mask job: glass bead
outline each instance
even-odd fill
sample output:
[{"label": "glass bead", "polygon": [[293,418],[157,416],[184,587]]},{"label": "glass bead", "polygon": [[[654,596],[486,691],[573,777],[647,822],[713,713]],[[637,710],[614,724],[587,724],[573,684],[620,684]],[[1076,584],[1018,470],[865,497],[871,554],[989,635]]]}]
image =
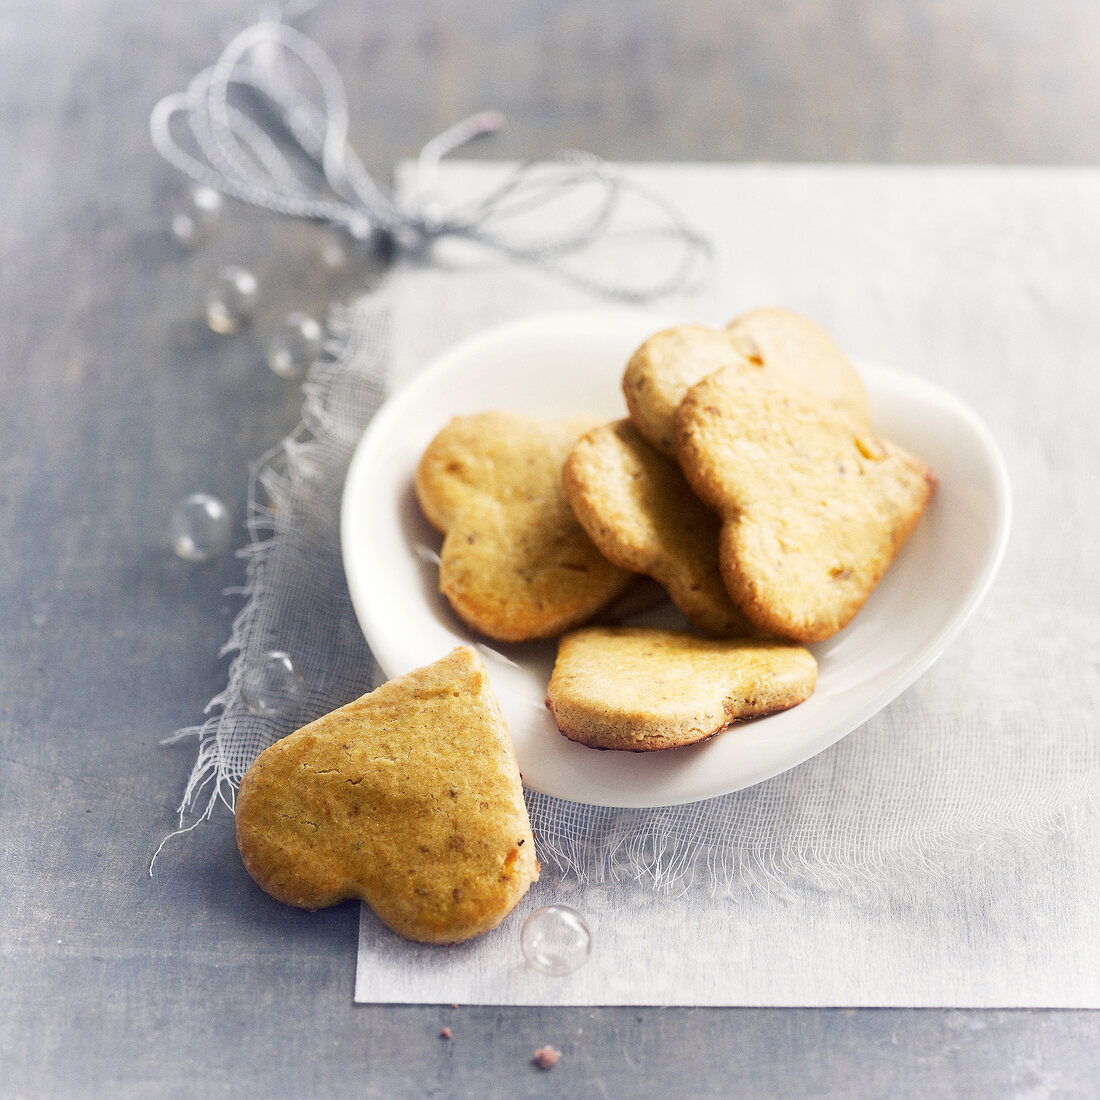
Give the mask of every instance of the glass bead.
[{"label": "glass bead", "polygon": [[269,343],[267,351],[267,364],[273,372],[286,379],[301,379],[319,356],[324,345],[324,333],[320,324],[312,317],[304,313],[294,312],[286,317]]},{"label": "glass bead", "polygon": [[209,561],[223,553],[229,546],[232,534],[232,523],[229,511],[221,500],[208,494],[197,493],[189,496],[174,509],[170,521],[172,545],[175,553],[186,561],[199,562]]},{"label": "glass bead", "polygon": [[258,282],[252,272],[240,266],[232,265],[221,269],[208,289],[206,300],[206,317],[208,325],[214,332],[225,335],[234,333],[250,320],[258,302],[259,294]]},{"label": "glass bead", "polygon": [[254,714],[264,717],[291,717],[298,712],[306,691],[306,682],[289,655],[283,651],[273,650],[265,653],[257,660],[246,666],[242,673],[241,684],[241,697],[246,707]]},{"label": "glass bead", "polygon": [[521,931],[521,947],[528,965],[539,972],[554,976],[563,976],[576,970],[586,962],[591,952],[592,938],[588,925],[578,911],[567,905],[555,904],[535,910],[525,921]]},{"label": "glass bead", "polygon": [[220,218],[223,205],[222,195],[212,188],[204,185],[192,185],[179,192],[174,199],[170,222],[171,233],[178,243],[189,249],[196,248],[211,236]]}]

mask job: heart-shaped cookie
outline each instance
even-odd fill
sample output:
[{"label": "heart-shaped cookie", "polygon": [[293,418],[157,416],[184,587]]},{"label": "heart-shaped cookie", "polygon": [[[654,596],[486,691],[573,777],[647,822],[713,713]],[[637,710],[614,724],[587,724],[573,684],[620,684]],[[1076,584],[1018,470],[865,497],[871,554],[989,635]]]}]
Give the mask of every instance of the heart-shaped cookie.
[{"label": "heart-shaped cookie", "polygon": [[724,582],[735,603],[760,630],[804,642],[821,641],[845,626],[860,609],[913,528],[934,490],[935,480],[927,465],[800,387],[766,373],[722,369],[690,389],[677,414],[677,447],[681,467],[696,493],[723,517],[719,554]]},{"label": "heart-shaped cookie", "polygon": [[600,554],[574,516],[561,483],[562,465],[578,438],[601,421],[590,418],[554,420],[497,412],[453,419],[430,443],[418,466],[414,487],[426,518],[444,534],[438,586],[462,621],[495,640],[518,642],[550,637],[584,622],[626,590],[633,577],[612,565]]},{"label": "heart-shaped cookie", "polygon": [[644,438],[661,453],[670,458],[675,458],[675,416],[677,407],[689,388],[707,375],[734,362],[749,366],[728,332],[699,324],[687,323],[662,330],[647,338],[635,351],[628,362],[622,380],[623,393],[631,419]]},{"label": "heart-shaped cookie", "polygon": [[561,732],[570,739],[594,748],[639,752],[677,748],[709,738],[738,720],[755,718],[785,710],[804,701],[814,690],[818,668],[808,650],[788,642],[752,639],[725,640],[701,638],[684,632],[638,627],[598,628],[589,626],[563,636],[547,694],[547,703]]},{"label": "heart-shaped cookie", "polygon": [[693,494],[678,466],[646,443],[631,421],[625,419],[596,428],[582,437],[570,454],[563,470],[563,484],[575,515],[603,555],[619,567],[649,575],[663,586],[673,601],[695,626],[714,637],[735,637],[755,633],[751,625],[734,606],[724,586],[718,566],[719,518]]},{"label": "heart-shaped cookie", "polygon": [[768,306],[752,310],[730,322],[726,331],[740,354],[753,365],[761,367],[805,388],[859,422],[867,425],[870,420],[867,397],[862,381],[855,367],[824,328],[812,319],[787,308]]},{"label": "heart-shaped cookie", "polygon": [[749,371],[763,370],[795,382],[864,424],[870,422],[866,394],[857,370],[825,330],[813,320],[794,311],[778,307],[759,307],[737,318],[722,331],[698,324],[681,324],[654,334],[635,351],[625,369],[622,386],[630,416],[644,438],[663,454],[675,459],[675,416],[679,405],[691,387],[716,370],[736,364]]},{"label": "heart-shaped cookie", "polygon": [[265,750],[244,776],[236,801],[237,841],[246,869],[260,886],[279,901],[315,911],[353,897],[365,901],[388,927],[408,939],[438,943],[458,942],[497,927],[539,875],[514,749],[483,665],[469,648],[459,648],[440,660],[390,682],[306,726]]}]

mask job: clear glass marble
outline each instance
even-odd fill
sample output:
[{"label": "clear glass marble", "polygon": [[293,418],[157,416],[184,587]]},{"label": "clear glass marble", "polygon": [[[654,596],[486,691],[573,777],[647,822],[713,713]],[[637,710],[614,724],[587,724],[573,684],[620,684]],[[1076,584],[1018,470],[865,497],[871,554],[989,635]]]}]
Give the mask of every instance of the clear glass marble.
[{"label": "clear glass marble", "polygon": [[187,561],[202,562],[211,560],[227,550],[232,536],[232,523],[230,513],[222,500],[207,494],[197,493],[189,496],[173,510],[170,520],[172,547],[177,555]]},{"label": "clear glass marble", "polygon": [[271,370],[281,377],[294,380],[302,378],[319,356],[323,348],[324,334],[322,327],[313,317],[301,312],[293,312],[286,317],[270,340],[267,351],[267,363]]},{"label": "clear glass marble", "polygon": [[576,970],[588,960],[592,947],[592,937],[589,927],[580,913],[569,905],[555,904],[535,910],[525,921],[521,931],[521,946],[525,959],[531,968],[547,975],[563,976]]},{"label": "clear glass marble", "polygon": [[234,333],[251,319],[259,299],[259,287],[255,275],[246,268],[236,265],[222,267],[208,289],[206,299],[206,317],[208,325],[214,332],[225,335]]},{"label": "clear glass marble", "polygon": [[180,191],[174,199],[171,212],[170,229],[173,236],[179,244],[188,249],[196,248],[210,238],[220,218],[223,206],[222,195],[212,188],[202,185],[192,185]]},{"label": "clear glass marble", "polygon": [[273,650],[267,652],[243,669],[241,681],[241,697],[246,707],[253,713],[259,716],[289,718],[297,714],[305,697],[306,683],[289,654],[283,651]]}]

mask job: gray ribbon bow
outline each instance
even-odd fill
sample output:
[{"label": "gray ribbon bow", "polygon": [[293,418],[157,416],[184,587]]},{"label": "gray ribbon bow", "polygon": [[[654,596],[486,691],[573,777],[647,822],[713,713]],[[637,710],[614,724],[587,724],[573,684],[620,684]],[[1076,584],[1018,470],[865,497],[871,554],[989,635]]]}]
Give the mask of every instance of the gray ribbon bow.
[{"label": "gray ribbon bow", "polygon": [[[522,163],[498,186],[473,201],[444,207],[433,181],[441,158],[458,148],[503,126],[503,116],[491,110],[470,116],[426,143],[418,156],[416,195],[402,203],[375,181],[347,141],[349,111],[345,87],[331,59],[313,40],[283,22],[264,20],[234,36],[215,63],[194,77],[186,92],[169,95],[156,104],[149,121],[153,144],[165,159],[198,183],[250,204],[286,215],[329,222],[360,238],[371,236],[380,250],[427,254],[433,241],[447,237],[471,240],[511,259],[550,271],[596,294],[640,303],[688,288],[697,282],[712,256],[710,245],[659,193],[639,185],[597,157],[582,151],[564,151]],[[613,237],[662,241],[673,248],[666,275],[633,284],[603,279],[584,270],[583,251]],[[558,226],[540,237],[521,236],[509,220],[541,206]],[[196,151],[190,153],[175,138],[171,124],[177,115],[185,116]],[[644,223],[625,226],[624,205],[629,199],[634,216],[644,211]]]}]

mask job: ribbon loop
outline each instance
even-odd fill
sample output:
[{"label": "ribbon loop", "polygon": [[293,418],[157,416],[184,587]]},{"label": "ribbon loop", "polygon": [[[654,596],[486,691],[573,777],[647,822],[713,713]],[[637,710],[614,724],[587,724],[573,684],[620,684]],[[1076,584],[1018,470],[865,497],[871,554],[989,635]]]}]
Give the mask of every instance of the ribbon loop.
[{"label": "ribbon loop", "polygon": [[[638,303],[689,288],[702,274],[711,257],[710,244],[666,201],[591,154],[569,150],[519,164],[501,184],[469,202],[446,205],[438,179],[441,159],[479,137],[499,131],[505,121],[498,111],[483,111],[463,119],[427,142],[418,154],[415,193],[402,203],[374,180],[348,142],[349,110],[345,88],[334,63],[317,43],[282,21],[263,21],[246,28],[231,40],[215,63],[194,77],[185,93],[170,94],[155,105],[149,121],[153,145],[167,161],[196,181],[244,202],[285,215],[329,222],[360,236],[378,230],[409,251],[425,251],[439,237],[467,238],[512,260],[544,269],[602,296]],[[585,270],[584,253],[596,244],[629,237],[671,242],[675,257],[660,276],[633,284],[601,278]],[[626,200],[645,213],[645,223],[625,231],[618,223]],[[177,115],[185,118],[195,152],[183,148],[172,130]],[[540,210],[539,226],[554,226],[536,237],[523,230],[522,218]],[[307,181],[293,160],[309,165],[314,178]]]}]

